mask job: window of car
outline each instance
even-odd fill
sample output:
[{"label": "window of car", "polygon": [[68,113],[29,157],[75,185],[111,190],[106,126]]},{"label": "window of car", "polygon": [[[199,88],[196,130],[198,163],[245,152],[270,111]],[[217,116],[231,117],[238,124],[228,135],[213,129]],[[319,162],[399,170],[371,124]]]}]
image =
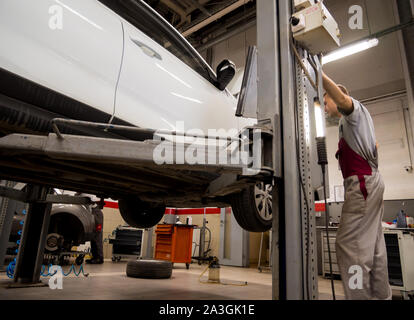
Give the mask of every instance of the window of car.
[{"label": "window of car", "polygon": [[174,28],[162,19],[149,7],[140,1],[134,0],[99,0],[137,28],[146,35],[169,51],[178,58],[203,77],[213,84],[215,83],[216,77],[209,67],[191,46],[185,41],[182,38]]}]

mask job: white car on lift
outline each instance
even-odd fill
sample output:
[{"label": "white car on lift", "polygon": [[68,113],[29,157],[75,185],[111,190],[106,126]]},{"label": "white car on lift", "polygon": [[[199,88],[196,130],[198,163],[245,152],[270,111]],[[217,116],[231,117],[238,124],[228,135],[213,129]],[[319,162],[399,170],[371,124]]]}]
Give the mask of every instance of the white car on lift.
[{"label": "white car on lift", "polygon": [[[5,134],[17,132],[42,133],[51,132],[50,120],[59,117],[96,122],[129,125],[146,128],[176,130],[177,121],[183,121],[187,129],[198,128],[206,132],[210,129],[241,129],[247,125],[246,120],[235,116],[237,101],[225,88],[234,75],[234,65],[226,60],[218,66],[217,75],[190,44],[165,20],[143,1],[127,0],[1,0],[0,5],[0,133]],[[271,209],[267,192],[257,187],[233,196],[231,201],[236,218],[243,228],[253,231],[263,231],[271,228]],[[131,206],[120,202],[121,214],[131,225],[139,227],[156,224],[162,218],[163,210],[150,214],[153,218],[146,222]],[[64,132],[102,136],[106,132],[98,132],[91,129],[66,128]]]}]

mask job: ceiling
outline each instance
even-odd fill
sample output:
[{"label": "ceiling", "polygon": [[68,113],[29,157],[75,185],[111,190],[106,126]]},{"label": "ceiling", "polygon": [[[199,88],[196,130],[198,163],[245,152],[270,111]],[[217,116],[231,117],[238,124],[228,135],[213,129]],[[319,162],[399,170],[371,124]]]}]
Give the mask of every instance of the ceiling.
[{"label": "ceiling", "polygon": [[207,17],[211,15],[211,11],[216,3],[221,1],[199,0],[146,0],[145,2],[155,9],[171,24],[178,29],[183,29],[187,26],[194,20],[200,17]]},{"label": "ceiling", "polygon": [[[341,83],[346,86],[354,97],[361,100],[394,92],[405,89],[405,84],[401,56],[400,44],[398,38],[398,33],[392,33],[379,39],[379,45],[366,51],[354,55],[331,63],[324,66],[324,71],[333,78],[336,82]],[[342,34],[341,43],[343,45],[365,37],[369,35],[386,29],[398,24],[397,20],[394,13],[394,1],[386,0],[325,0],[325,4],[332,13],[339,25]],[[364,14],[362,30],[351,30],[348,25],[348,21],[351,16],[348,12],[349,7],[356,4],[362,6]]]},{"label": "ceiling", "polygon": [[208,42],[211,39],[223,34],[230,32],[247,23],[255,19],[256,11],[256,0],[144,0],[151,6],[179,31],[183,34],[192,45],[197,48]]}]

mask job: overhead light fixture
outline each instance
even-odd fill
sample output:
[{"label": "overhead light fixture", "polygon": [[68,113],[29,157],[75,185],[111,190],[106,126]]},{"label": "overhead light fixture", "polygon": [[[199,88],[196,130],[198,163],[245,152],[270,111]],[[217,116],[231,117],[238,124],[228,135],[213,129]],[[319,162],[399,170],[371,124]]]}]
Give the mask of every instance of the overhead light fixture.
[{"label": "overhead light fixture", "polygon": [[343,58],[360,52],[369,49],[378,45],[379,41],[376,37],[371,39],[365,40],[333,51],[322,58],[322,64],[324,65],[330,62],[338,60]]}]

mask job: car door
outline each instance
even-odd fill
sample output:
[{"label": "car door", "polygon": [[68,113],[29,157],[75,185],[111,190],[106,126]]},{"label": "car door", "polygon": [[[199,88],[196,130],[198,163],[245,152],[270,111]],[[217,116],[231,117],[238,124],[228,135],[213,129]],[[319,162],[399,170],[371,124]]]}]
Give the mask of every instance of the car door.
[{"label": "car door", "polygon": [[0,67],[12,73],[104,112],[108,115],[107,120],[113,115],[114,109],[115,90],[121,64],[123,48],[123,36],[122,25],[117,15],[98,1],[93,0],[0,0]]},{"label": "car door", "polygon": [[177,126],[177,121],[183,121],[185,130],[194,128],[201,129],[207,134],[208,129],[221,128],[225,129],[238,127],[237,120],[235,116],[236,99],[227,91],[220,91],[213,84],[214,74],[201,57],[173,27],[147,5],[141,2],[136,2],[135,8],[128,8],[128,15],[120,13],[124,18],[125,53],[117,93],[115,116],[139,127],[158,129],[183,130]]}]

